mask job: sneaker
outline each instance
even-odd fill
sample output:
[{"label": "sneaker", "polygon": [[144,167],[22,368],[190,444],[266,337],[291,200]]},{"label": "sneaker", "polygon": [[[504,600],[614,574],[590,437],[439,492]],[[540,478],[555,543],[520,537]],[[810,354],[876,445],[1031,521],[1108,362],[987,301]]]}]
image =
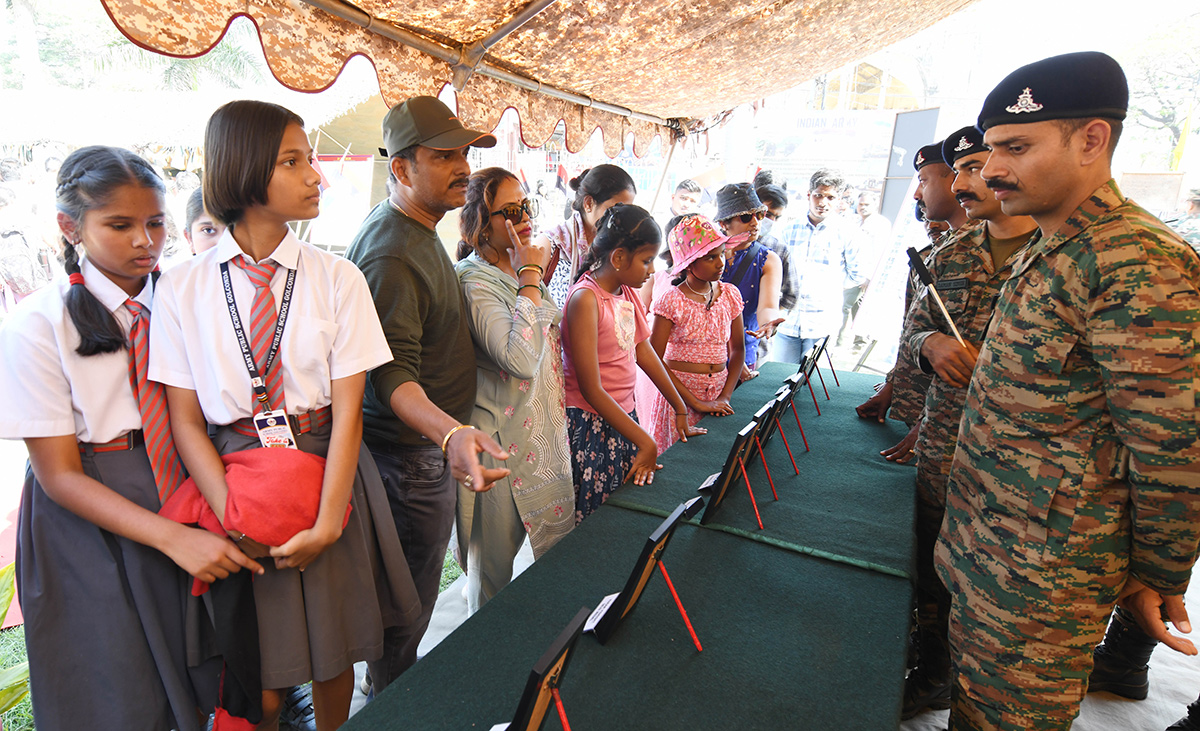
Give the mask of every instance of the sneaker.
[{"label": "sneaker", "polygon": [[315,720],[315,712],[313,707],[311,683],[291,687],[286,693],[280,715],[280,725],[298,731],[317,731]]},{"label": "sneaker", "polygon": [[364,675],[359,685],[360,690],[365,696],[369,696],[371,693],[373,685],[369,669],[364,674]]}]

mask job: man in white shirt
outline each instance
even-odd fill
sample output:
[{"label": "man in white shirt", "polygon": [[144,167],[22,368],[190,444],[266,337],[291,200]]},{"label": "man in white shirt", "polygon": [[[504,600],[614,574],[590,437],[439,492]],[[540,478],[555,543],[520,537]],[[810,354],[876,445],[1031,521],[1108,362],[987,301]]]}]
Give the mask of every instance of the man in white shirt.
[{"label": "man in white shirt", "polygon": [[811,178],[808,196],[809,208],[806,216],[789,224],[779,236],[791,251],[791,261],[797,284],[797,302],[778,331],[772,359],[779,362],[797,363],[823,338],[836,332],[840,328],[844,285],[856,286],[865,284],[867,279],[860,263],[853,228],[834,215],[834,206],[844,186],[844,180],[840,174],[828,169],[818,169]]}]

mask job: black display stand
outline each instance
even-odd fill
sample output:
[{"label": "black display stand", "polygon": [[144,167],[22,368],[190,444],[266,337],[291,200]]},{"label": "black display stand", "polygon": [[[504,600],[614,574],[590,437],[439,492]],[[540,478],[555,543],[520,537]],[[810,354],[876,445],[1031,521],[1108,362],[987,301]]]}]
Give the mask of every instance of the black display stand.
[{"label": "black display stand", "polygon": [[[607,607],[602,606],[599,610],[604,614],[596,623],[594,634],[601,644],[606,643],[620,622],[635,606],[656,567],[661,568],[661,558],[676,528],[681,521],[692,518],[704,505],[702,498],[697,497],[679,505],[649,536],[623,589]],[[664,570],[664,576],[673,595],[675,590]],[[689,623],[684,612],[685,622]]]},{"label": "black display stand", "polygon": [[758,513],[757,505],[745,471],[744,461],[759,426],[758,422],[752,420],[738,432],[731,446],[726,460],[721,471],[709,487],[711,491],[709,501],[701,518],[701,523],[706,524],[712,521],[728,493],[729,487],[740,472],[749,491],[756,516],[761,530],[762,523]]},{"label": "black display stand", "polygon": [[513,720],[510,724],[493,727],[493,731],[503,728],[509,731],[540,731],[553,701],[565,731],[569,730],[564,708],[558,692],[576,642],[591,611],[585,607],[580,610],[534,666],[526,685]]}]

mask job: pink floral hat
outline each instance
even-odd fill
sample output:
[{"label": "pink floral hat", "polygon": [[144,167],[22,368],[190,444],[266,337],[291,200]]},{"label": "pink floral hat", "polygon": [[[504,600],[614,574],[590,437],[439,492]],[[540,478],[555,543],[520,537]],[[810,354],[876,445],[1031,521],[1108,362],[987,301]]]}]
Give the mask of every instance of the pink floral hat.
[{"label": "pink floral hat", "polygon": [[707,217],[696,214],[684,216],[668,234],[668,244],[673,260],[672,275],[679,275],[695,260],[724,245],[728,240]]}]

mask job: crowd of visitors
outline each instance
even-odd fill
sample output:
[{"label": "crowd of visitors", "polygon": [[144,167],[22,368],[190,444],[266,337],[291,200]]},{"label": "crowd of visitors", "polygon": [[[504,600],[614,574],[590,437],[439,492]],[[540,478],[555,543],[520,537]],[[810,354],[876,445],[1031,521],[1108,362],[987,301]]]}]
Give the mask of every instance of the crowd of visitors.
[{"label": "crowd of visitors", "polygon": [[[492,134],[468,129],[435,97],[414,97],[388,111],[381,128],[389,165],[388,194],[368,215],[343,258],[300,241],[290,225],[319,215],[321,181],[301,118],[274,103],[231,101],[208,120],[203,187],[188,193],[179,260],[159,274],[168,225],[165,182],[149,163],[130,151],[93,145],[69,153],[55,173],[54,248],[10,225],[13,196],[0,186],[0,273],[11,310],[0,329],[0,437],[25,440],[31,455],[21,509],[17,567],[38,728],[89,729],[104,707],[114,729],[200,731],[213,713],[216,729],[277,729],[288,700],[310,681],[314,728],[331,731],[347,720],[357,661],[367,662],[372,695],[415,664],[452,534],[468,580],[468,611],[475,612],[511,582],[515,555],[527,539],[538,560],[625,484],[652,485],[663,449],[705,433],[702,418],[732,415],[731,395],[766,359],[796,364],[821,343],[860,350],[871,334],[854,326],[860,302],[895,246],[875,190],[853,190],[838,171],[822,168],[790,191],[767,173],[719,186],[705,215],[696,181],[677,183],[666,222],[637,205],[634,178],[615,164],[596,165],[571,179],[570,215],[556,223],[511,170],[470,170],[468,150],[497,144]],[[1197,404],[1200,259],[1182,237],[1121,194],[1109,167],[1130,96],[1122,69],[1103,53],[1072,53],[1017,69],[988,95],[977,121],[914,154],[917,215],[931,226],[923,257],[936,285],[910,278],[896,364],[860,416],[904,421],[910,433],[880,457],[916,465],[916,651],[905,689],[903,717],[950,707],[950,729],[1068,729],[1089,686],[1144,698],[1146,661],[1156,642],[1195,654],[1165,623],[1190,630],[1182,601],[1200,541]],[[438,221],[458,209],[457,263],[437,234]],[[1200,231],[1200,193],[1179,232]],[[1173,728],[1200,729],[1200,702]]]}]

